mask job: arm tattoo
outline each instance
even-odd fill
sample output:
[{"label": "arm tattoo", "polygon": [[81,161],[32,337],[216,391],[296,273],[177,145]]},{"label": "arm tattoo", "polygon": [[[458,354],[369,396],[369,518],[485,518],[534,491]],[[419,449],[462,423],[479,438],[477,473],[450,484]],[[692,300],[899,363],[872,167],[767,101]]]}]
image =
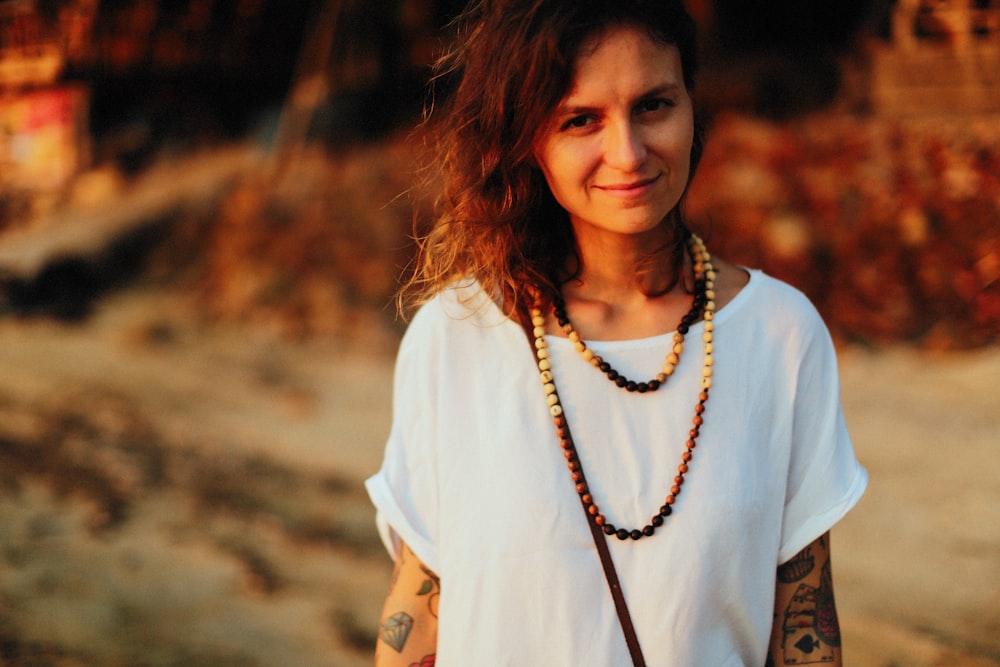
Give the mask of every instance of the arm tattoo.
[{"label": "arm tattoo", "polygon": [[399,612],[390,617],[383,622],[379,629],[379,638],[398,653],[401,653],[404,647],[412,629],[414,621],[413,617],[403,612]]},{"label": "arm tattoo", "polygon": [[417,593],[418,596],[428,596],[427,602],[430,613],[436,618],[438,617],[438,607],[440,596],[440,581],[437,575],[425,566],[421,565],[421,570],[428,578],[422,583],[421,587]]},{"label": "arm tattoo", "polygon": [[411,663],[410,667],[435,667],[436,658],[436,654],[431,654],[423,657],[423,659],[418,663]]},{"label": "arm tattoo", "polygon": [[780,649],[775,646],[774,654],[769,654],[767,666],[774,665],[776,661],[786,665],[830,664],[836,661],[841,643],[839,623],[834,600],[832,576],[826,534],[816,540],[817,549],[808,546],[786,563],[778,567],[777,574],[779,599],[788,601],[787,593],[797,584],[793,594],[783,612],[776,609],[774,642],[780,640]]},{"label": "arm tattoo", "polygon": [[785,657],[784,661],[786,665],[796,665],[832,662],[834,658],[834,649],[841,646],[840,628],[834,600],[830,562],[828,559],[821,570],[820,586],[816,588],[805,584],[800,585],[785,613],[782,646]]},{"label": "arm tattoo", "polygon": [[837,647],[841,646],[841,638],[833,591],[831,566],[828,558],[821,571],[821,579],[820,586],[817,591],[816,630],[817,634],[821,640],[832,646]]},{"label": "arm tattoo", "polygon": [[810,547],[806,547],[790,560],[778,567],[777,574],[779,581],[786,584],[795,582],[802,579],[812,572],[815,566],[815,560],[811,552]]},{"label": "arm tattoo", "polygon": [[822,640],[816,628],[817,612],[817,588],[801,583],[784,614],[782,646],[784,657],[784,664],[789,665],[811,664],[833,662],[834,658],[833,647]]}]

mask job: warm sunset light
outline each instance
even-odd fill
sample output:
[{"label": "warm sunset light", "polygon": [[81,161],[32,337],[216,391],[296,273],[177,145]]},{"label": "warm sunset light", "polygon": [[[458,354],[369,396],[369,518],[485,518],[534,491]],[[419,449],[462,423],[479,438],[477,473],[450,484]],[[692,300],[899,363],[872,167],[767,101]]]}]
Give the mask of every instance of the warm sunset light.
[{"label": "warm sunset light", "polygon": [[[430,229],[443,188],[439,162],[428,165],[422,113],[445,100],[457,81],[454,71],[427,82],[464,2],[457,0],[184,0],[0,0],[0,665],[350,667],[372,664],[391,567],[362,482],[378,470],[392,421],[393,360],[414,309],[397,310],[399,285],[414,273],[418,234]],[[651,209],[667,211],[680,199],[689,225],[717,256],[788,282],[814,303],[837,348],[843,408],[859,460],[872,476],[866,497],[835,530],[837,593],[848,666],[1000,666],[999,528],[1000,340],[1000,3],[996,0],[883,0],[791,3],[687,0],[699,28],[699,77],[687,107],[704,131],[704,154],[688,186],[692,116],[661,145],[662,169],[676,177]],[[604,146],[568,149],[539,130],[553,148],[528,147],[538,184],[567,183],[569,194]],[[636,176],[602,188],[608,200],[640,206],[667,178]],[[625,108],[626,118],[683,105],[659,92]],[[575,108],[568,122],[583,136],[601,113]],[[447,585],[426,577],[422,597],[446,607]],[[712,378],[712,348],[690,339],[688,346]],[[387,633],[401,648],[413,622],[402,615]],[[474,154],[488,191],[492,153]],[[662,212],[636,220],[653,228],[665,220]],[[615,99],[586,90],[614,113]],[[745,377],[748,394],[761,378]]]}]

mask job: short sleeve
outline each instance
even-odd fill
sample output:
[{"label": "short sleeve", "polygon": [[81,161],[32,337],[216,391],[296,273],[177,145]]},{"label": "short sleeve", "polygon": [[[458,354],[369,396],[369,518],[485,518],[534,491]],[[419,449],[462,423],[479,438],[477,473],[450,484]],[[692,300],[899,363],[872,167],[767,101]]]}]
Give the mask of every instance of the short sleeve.
[{"label": "short sleeve", "polygon": [[778,564],[785,562],[835,525],[861,499],[868,482],[867,472],[857,460],[846,426],[842,408],[836,353],[828,332],[816,313],[809,333],[804,337],[800,362],[796,379],[791,448]]},{"label": "short sleeve", "polygon": [[366,481],[366,489],[377,510],[377,523],[381,537],[391,555],[395,557],[400,538],[432,570],[438,571],[437,533],[438,529],[437,402],[435,398],[437,377],[434,324],[427,310],[435,306],[433,301],[416,314],[401,343],[395,367],[393,394],[393,421],[381,469]]}]

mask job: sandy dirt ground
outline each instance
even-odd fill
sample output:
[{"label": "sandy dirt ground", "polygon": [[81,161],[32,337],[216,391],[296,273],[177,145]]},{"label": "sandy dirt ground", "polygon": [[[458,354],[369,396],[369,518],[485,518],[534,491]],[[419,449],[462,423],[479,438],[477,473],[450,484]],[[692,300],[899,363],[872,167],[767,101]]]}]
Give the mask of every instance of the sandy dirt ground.
[{"label": "sandy dirt ground", "polygon": [[[377,468],[389,425],[393,335],[385,333],[339,342],[291,344],[266,331],[198,325],[182,296],[133,290],[105,299],[88,323],[68,327],[49,322],[0,319],[0,665],[357,666],[368,664],[390,565],[376,535],[361,480]],[[859,456],[871,474],[869,492],[855,511],[834,532],[834,569],[848,665],[883,667],[976,667],[1000,664],[1000,349],[936,355],[902,348],[874,351],[851,348],[840,352],[844,403]]]}]

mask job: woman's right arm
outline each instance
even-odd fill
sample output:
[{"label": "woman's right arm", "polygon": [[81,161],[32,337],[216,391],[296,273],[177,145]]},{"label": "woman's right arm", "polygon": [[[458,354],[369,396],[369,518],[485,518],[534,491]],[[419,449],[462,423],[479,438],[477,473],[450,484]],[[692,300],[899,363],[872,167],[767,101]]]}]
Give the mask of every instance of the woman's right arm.
[{"label": "woman's right arm", "polygon": [[396,562],[391,585],[382,614],[375,654],[375,667],[433,667],[437,651],[438,607],[440,584],[438,576],[424,565],[406,544],[402,542]]}]

